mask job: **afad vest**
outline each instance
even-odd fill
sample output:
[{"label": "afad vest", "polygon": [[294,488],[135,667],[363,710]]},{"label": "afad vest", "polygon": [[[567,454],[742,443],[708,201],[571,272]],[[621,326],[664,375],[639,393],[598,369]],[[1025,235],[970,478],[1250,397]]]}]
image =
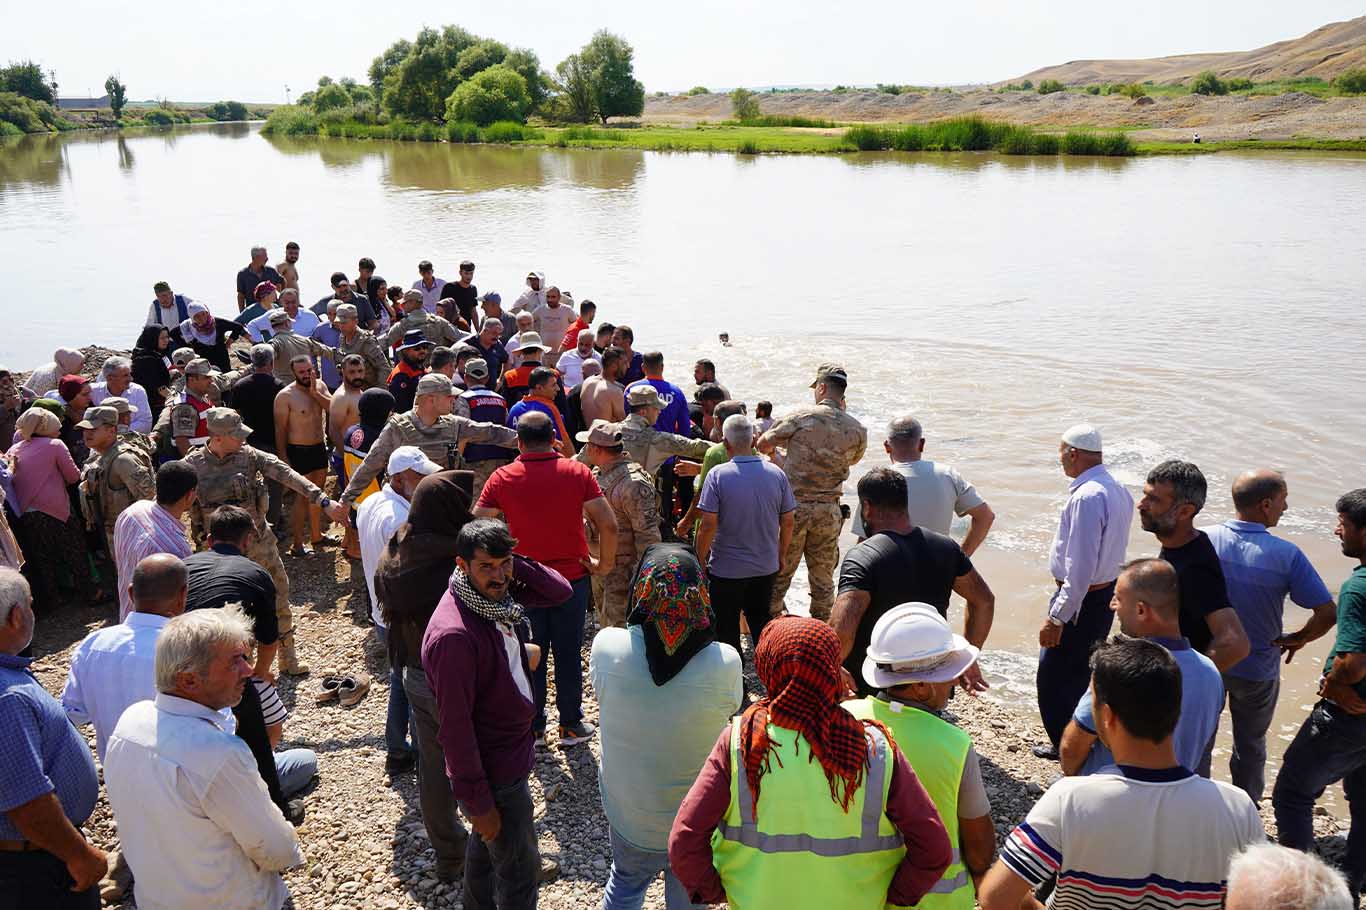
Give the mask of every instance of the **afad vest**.
[{"label": "afad vest", "polygon": [[[487,422],[502,426],[507,424],[509,407],[504,397],[491,390],[483,388],[465,391],[459,396],[468,406],[471,421]],[[483,443],[467,443],[463,453],[463,459],[468,463],[496,459],[503,463],[509,461],[513,451],[505,447]]]},{"label": "afad vest", "polygon": [[870,697],[861,700],[846,702],[843,707],[857,718],[880,721],[888,728],[937,809],[953,849],[950,864],[940,879],[915,907],[919,910],[973,910],[975,903],[975,888],[960,855],[959,817],[957,801],[964,767],[971,744],[970,736],[963,730],[927,711]]},{"label": "afad vest", "polygon": [[870,765],[846,812],[833,798],[821,763],[810,759],[809,746],[800,733],[771,724],[767,727],[776,755],[771,755],[770,770],[762,776],[756,823],[740,745],[739,722],[732,724],[730,802],[722,823],[712,835],[713,859],[732,908],[838,908],[842,910],[883,910],[889,884],[905,853],[904,841],[885,813],[892,769],[892,748],[881,732],[870,728]]}]

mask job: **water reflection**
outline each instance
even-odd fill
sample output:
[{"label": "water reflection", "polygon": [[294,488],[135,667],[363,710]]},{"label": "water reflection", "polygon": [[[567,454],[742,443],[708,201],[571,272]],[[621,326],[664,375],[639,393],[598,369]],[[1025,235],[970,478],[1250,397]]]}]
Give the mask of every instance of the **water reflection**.
[{"label": "water reflection", "polygon": [[834,156],[845,165],[860,170],[872,170],[905,167],[927,166],[939,169],[978,172],[990,167],[1013,173],[1032,171],[1050,171],[1076,173],[1119,173],[1134,163],[1134,158],[1089,156],[1022,156],[1004,155],[991,152],[865,152]]},{"label": "water reflection", "polygon": [[0,187],[37,185],[50,187],[58,185],[67,171],[67,164],[64,152],[64,138],[55,134],[34,134],[18,138],[0,140]]},{"label": "water reflection", "polygon": [[117,140],[119,165],[120,169],[126,172],[131,172],[135,164],[135,159],[132,151],[128,143],[123,135],[119,135]]}]

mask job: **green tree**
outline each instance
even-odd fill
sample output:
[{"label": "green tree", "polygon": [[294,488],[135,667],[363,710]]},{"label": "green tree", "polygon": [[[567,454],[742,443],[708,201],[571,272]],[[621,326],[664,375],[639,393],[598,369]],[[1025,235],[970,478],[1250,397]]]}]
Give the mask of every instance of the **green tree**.
[{"label": "green tree", "polygon": [[1211,70],[1206,70],[1197,75],[1191,85],[1191,93],[1205,95],[1228,95],[1228,86]]},{"label": "green tree", "polygon": [[1044,95],[1056,93],[1064,91],[1064,86],[1060,81],[1053,79],[1045,79],[1040,82],[1037,89],[1037,94]]},{"label": "green tree", "polygon": [[527,49],[515,48],[508,53],[501,63],[523,76],[527,83],[527,87],[533,110],[539,108],[545,101],[548,95],[548,80],[546,74],[542,71],[539,59],[535,53]]},{"label": "green tree", "polygon": [[126,103],[126,86],[114,75],[109,75],[104,84],[105,90],[109,97],[110,106],[116,119],[120,118]]},{"label": "green tree", "polygon": [[33,100],[55,104],[55,79],[50,83],[37,62],[29,60],[21,62],[12,62],[7,66],[0,69],[0,91],[13,92]]},{"label": "green tree", "polygon": [[594,114],[605,124],[611,116],[638,116],[643,112],[645,94],[644,85],[633,77],[633,48],[623,39],[605,30],[599,30],[579,54],[588,72],[588,82],[592,92]]},{"label": "green tree", "polygon": [[374,58],[368,71],[369,83],[377,101],[382,97],[386,77],[398,67],[406,58],[411,51],[412,45],[408,40],[399,40],[393,44],[380,55]]},{"label": "green tree", "polygon": [[706,94],[710,94],[709,89],[704,86],[699,85],[691,88],[685,93],[689,96],[693,96]]},{"label": "green tree", "polygon": [[329,81],[327,85],[321,85],[312,98],[312,108],[319,113],[326,111],[350,106],[352,102],[350,96],[342,86]]},{"label": "green tree", "polygon": [[461,81],[467,80],[485,69],[503,62],[508,54],[508,48],[500,42],[489,40],[484,40],[462,51],[457,58],[455,66],[456,73]]},{"label": "green tree", "polygon": [[518,73],[504,65],[500,64],[483,69],[457,86],[447,99],[446,116],[449,121],[470,121],[482,127],[502,120],[523,121],[532,104],[525,79]]},{"label": "green tree", "polygon": [[1366,69],[1355,68],[1344,71],[1334,80],[1333,84],[1341,93],[1353,95],[1366,94]]},{"label": "green tree", "polygon": [[756,94],[744,88],[736,88],[730,94],[734,118],[742,123],[758,120],[761,115],[758,99]]},{"label": "green tree", "polygon": [[460,27],[448,25],[439,30],[424,28],[401,63],[385,76],[382,103],[389,114],[413,120],[440,120],[445,112],[447,99],[460,81],[456,66],[460,53],[481,41],[475,35]]},{"label": "green tree", "polygon": [[588,70],[581,56],[577,54],[572,54],[557,66],[558,88],[560,93],[558,99],[562,108],[558,113],[564,119],[585,124],[594,118],[593,96]]}]

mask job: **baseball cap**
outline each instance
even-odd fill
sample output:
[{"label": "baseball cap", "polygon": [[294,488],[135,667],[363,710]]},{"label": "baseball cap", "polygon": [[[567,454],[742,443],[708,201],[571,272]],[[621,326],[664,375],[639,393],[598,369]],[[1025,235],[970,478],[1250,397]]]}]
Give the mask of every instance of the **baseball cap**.
[{"label": "baseball cap", "polygon": [[396,351],[401,352],[408,349],[424,346],[432,346],[432,342],[428,340],[420,329],[415,329],[405,332],[401,343]]},{"label": "baseball cap", "polygon": [[423,375],[418,381],[415,395],[419,397],[425,395],[453,395],[451,380],[442,373],[429,373]]},{"label": "baseball cap", "polygon": [[348,321],[353,321],[358,319],[358,311],[355,305],[348,303],[342,303],[336,309],[335,314],[338,319]]},{"label": "baseball cap", "polygon": [[264,280],[257,284],[254,289],[253,295],[255,300],[259,301],[269,294],[279,291],[274,283],[268,280]]},{"label": "baseball cap", "polygon": [[882,689],[915,682],[940,683],[957,679],[978,659],[979,649],[954,632],[935,608],[927,604],[915,602],[898,605],[889,610],[875,623],[862,667],[862,676],[871,687]]},{"label": "baseball cap", "polygon": [[539,334],[533,331],[520,333],[517,337],[519,351],[525,351],[529,349],[547,350]]},{"label": "baseball cap", "polygon": [[646,407],[663,408],[663,403],[655,387],[647,383],[631,386],[628,392],[628,402],[631,407]]},{"label": "baseball cap", "polygon": [[501,295],[495,291],[489,291],[481,296],[479,300],[501,303]]},{"label": "baseball cap", "polygon": [[407,470],[413,470],[423,475],[431,475],[441,470],[440,465],[430,459],[416,446],[405,445],[397,447],[390,455],[387,465],[387,473],[392,476]]},{"label": "baseball cap", "polygon": [[291,318],[285,310],[281,309],[272,309],[269,314],[268,319],[269,324],[273,326],[283,325],[289,322]]},{"label": "baseball cap", "polygon": [[604,419],[595,419],[588,430],[577,433],[575,437],[579,443],[589,443],[602,446],[617,446],[622,444],[622,434],[618,425]]},{"label": "baseball cap", "polygon": [[184,367],[184,372],[186,376],[207,376],[211,374],[212,370],[212,364],[206,359],[200,357],[196,357],[188,362]]},{"label": "baseball cap", "polygon": [[105,398],[101,403],[101,407],[111,407],[115,409],[119,415],[136,413],[139,409],[130,403],[125,398],[115,396]]},{"label": "baseball cap", "polygon": [[118,411],[112,407],[100,406],[87,409],[84,415],[84,419],[74,425],[79,429],[96,429],[107,427],[118,426]]},{"label": "baseball cap", "polygon": [[1073,448],[1090,452],[1102,452],[1102,439],[1100,431],[1088,422],[1072,426],[1063,433],[1061,438],[1064,443]]},{"label": "baseball cap", "polygon": [[176,349],[172,355],[172,362],[177,366],[183,367],[186,364],[198,356],[192,347],[182,347]]},{"label": "baseball cap", "polygon": [[834,377],[847,384],[847,374],[845,369],[842,365],[831,362],[826,362],[821,364],[817,367],[815,380],[811,383],[810,387],[814,389],[819,384],[826,381],[827,378]]},{"label": "baseball cap", "polygon": [[245,439],[252,433],[252,429],[243,423],[241,416],[238,412],[230,408],[222,407],[209,408],[205,413],[205,420],[208,431],[211,435],[230,435],[240,439]]},{"label": "baseball cap", "polygon": [[422,301],[423,297],[422,293],[416,289],[412,289],[410,288],[403,293],[403,302],[414,301]]},{"label": "baseball cap", "polygon": [[464,368],[465,375],[469,377],[482,378],[487,378],[490,372],[487,362],[479,356],[466,361]]}]

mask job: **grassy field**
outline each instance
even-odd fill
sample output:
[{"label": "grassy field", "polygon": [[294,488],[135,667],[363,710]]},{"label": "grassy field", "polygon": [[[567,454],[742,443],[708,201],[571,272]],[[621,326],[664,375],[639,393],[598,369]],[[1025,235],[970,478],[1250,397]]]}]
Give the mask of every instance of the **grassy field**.
[{"label": "grassy field", "polygon": [[1209,154],[1222,151],[1245,150],[1273,151],[1278,150],[1345,152],[1366,152],[1366,139],[1340,140],[1312,139],[1292,139],[1288,140],[1243,140],[1204,142],[1197,144],[1186,142],[1151,142],[1137,143],[1135,147],[1137,155],[1194,154]]}]

